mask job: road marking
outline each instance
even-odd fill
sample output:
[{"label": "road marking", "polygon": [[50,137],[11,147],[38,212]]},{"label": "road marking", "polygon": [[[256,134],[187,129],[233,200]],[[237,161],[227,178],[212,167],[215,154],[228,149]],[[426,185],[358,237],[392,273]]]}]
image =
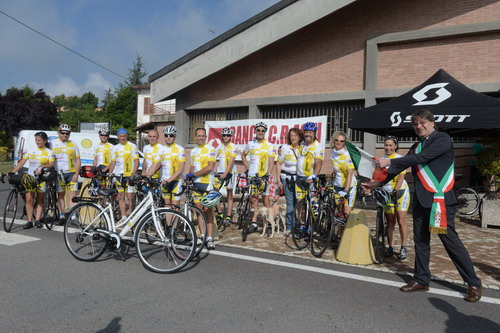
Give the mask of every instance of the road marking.
[{"label": "road marking", "polygon": [[[343,272],[327,269],[280,261],[250,256],[231,253],[214,250],[209,252],[212,254],[238,259],[256,262],[278,266],[323,274],[327,275],[340,277],[384,285],[399,288],[407,283],[386,280],[378,278]],[[465,294],[459,292],[434,288],[430,288],[428,293],[459,298],[463,298]],[[488,297],[483,296],[480,301],[483,302],[495,304],[500,304],[500,299],[496,298]]]},{"label": "road marking", "polygon": [[0,231],[0,244],[3,245],[10,246],[24,243],[36,241],[40,240],[40,238],[39,238],[28,236],[12,233],[8,233],[4,231]]}]

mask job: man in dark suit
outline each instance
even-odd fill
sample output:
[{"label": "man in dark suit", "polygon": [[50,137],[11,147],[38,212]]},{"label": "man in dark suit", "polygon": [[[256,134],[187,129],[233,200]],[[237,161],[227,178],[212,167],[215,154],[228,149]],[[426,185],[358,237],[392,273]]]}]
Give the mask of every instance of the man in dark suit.
[{"label": "man in dark suit", "polygon": [[366,193],[377,187],[384,184],[404,170],[411,166],[415,181],[415,191],[413,203],[413,225],[415,249],[415,259],[414,280],[399,289],[404,292],[428,291],[431,278],[429,267],[430,255],[430,232],[437,233],[450,257],[464,281],[469,284],[465,300],[471,302],[476,302],[480,300],[482,291],[481,281],[476,275],[469,255],[455,230],[454,219],[456,210],[457,200],[453,190],[454,178],[454,157],[452,141],[448,134],[436,130],[434,116],[429,110],[419,110],[412,115],[412,125],[420,140],[412,146],[407,156],[394,159],[376,159],[377,167],[384,168],[389,167],[387,177],[383,183],[373,182],[361,184]]}]

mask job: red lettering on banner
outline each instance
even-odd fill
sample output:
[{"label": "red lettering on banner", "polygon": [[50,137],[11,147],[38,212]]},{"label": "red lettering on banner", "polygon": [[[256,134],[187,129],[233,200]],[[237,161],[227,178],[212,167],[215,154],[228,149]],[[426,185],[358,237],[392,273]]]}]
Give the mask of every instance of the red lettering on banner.
[{"label": "red lettering on banner", "polygon": [[272,125],[269,130],[268,135],[268,141],[273,144],[277,143],[276,140],[276,133],[278,132],[277,127],[276,125]]},{"label": "red lettering on banner", "polygon": [[287,134],[289,130],[289,127],[286,125],[282,125],[281,130],[279,141],[280,144],[286,143],[287,138]]},{"label": "red lettering on banner", "polygon": [[243,127],[239,126],[235,128],[235,138],[234,143],[237,144],[242,144],[242,128]]},{"label": "red lettering on banner", "polygon": [[[243,133],[244,133],[243,138],[244,136],[244,140],[243,144],[246,144],[250,141],[249,134],[251,135],[253,134],[249,133],[249,127],[250,126],[244,126]],[[253,126],[250,127],[251,129]]]}]

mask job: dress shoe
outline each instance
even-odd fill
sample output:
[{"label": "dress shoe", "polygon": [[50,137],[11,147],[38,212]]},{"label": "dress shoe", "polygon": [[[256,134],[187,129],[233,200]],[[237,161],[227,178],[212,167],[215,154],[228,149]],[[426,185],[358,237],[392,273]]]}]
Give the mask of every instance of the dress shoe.
[{"label": "dress shoe", "polygon": [[412,281],[406,285],[401,287],[400,290],[400,291],[405,292],[415,292],[419,291],[424,292],[429,290],[429,288],[428,286],[424,286],[419,284],[415,281]]},{"label": "dress shoe", "polygon": [[465,301],[473,303],[479,301],[481,298],[482,290],[482,286],[475,286],[469,285],[466,296],[464,299]]}]

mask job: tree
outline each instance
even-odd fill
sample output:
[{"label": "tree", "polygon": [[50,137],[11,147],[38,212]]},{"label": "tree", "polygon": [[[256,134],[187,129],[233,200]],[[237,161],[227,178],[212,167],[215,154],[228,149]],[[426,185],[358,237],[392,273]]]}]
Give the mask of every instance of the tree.
[{"label": "tree", "polygon": [[134,133],[133,129],[136,127],[137,101],[137,96],[136,92],[129,87],[122,87],[118,92],[117,97],[110,102],[105,112],[104,111],[105,118],[111,120],[112,124],[112,129],[116,130],[120,128],[124,128],[128,130],[130,134]]},{"label": "tree", "polygon": [[145,71],[144,68],[144,64],[140,55],[136,54],[136,59],[131,70],[129,67],[129,73],[128,77],[125,81],[125,84],[128,86],[140,85],[144,83],[142,79],[147,75],[146,69]]},{"label": "tree", "polygon": [[2,120],[0,123],[0,130],[5,131],[5,136],[10,137],[17,135],[20,130],[25,129],[33,129],[48,130],[57,125],[58,123],[56,106],[52,103],[49,96],[41,89],[35,92],[28,85],[20,89],[13,87],[7,90],[5,95],[0,95],[0,116]]},{"label": "tree", "polygon": [[111,101],[116,97],[113,93],[110,86],[110,88],[104,92],[104,96],[102,100],[102,108],[105,109],[106,109]]}]

